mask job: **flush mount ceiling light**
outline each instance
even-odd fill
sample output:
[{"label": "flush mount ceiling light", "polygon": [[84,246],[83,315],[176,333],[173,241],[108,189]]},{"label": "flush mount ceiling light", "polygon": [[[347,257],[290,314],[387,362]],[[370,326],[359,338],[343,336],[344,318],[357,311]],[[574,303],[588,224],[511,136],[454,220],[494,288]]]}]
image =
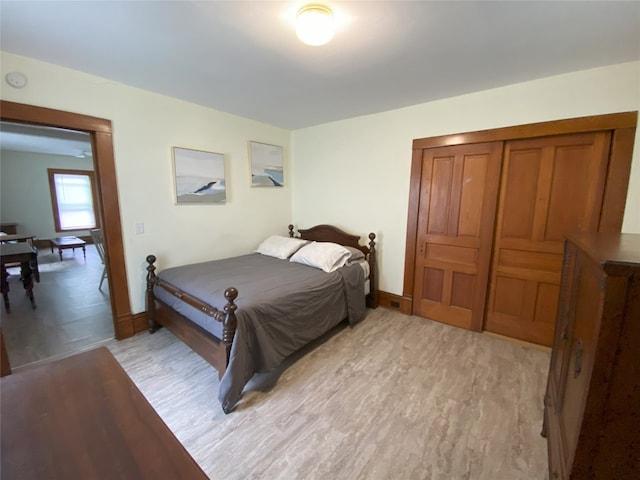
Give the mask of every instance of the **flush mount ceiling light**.
[{"label": "flush mount ceiling light", "polygon": [[297,14],[296,21],[296,33],[299,39],[304,43],[313,46],[320,46],[329,42],[333,37],[335,30],[334,20],[332,11],[326,7],[318,5],[309,5],[300,9]]},{"label": "flush mount ceiling light", "polygon": [[83,158],[92,157],[92,151],[90,150],[81,150],[79,149],[75,151],[77,152],[74,156],[77,158]]}]

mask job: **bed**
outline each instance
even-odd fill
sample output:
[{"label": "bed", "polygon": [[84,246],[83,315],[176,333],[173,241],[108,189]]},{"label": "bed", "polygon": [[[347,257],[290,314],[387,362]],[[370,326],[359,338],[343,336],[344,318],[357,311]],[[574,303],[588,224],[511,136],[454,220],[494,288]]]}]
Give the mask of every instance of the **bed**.
[{"label": "bed", "polygon": [[[369,233],[369,245],[360,245],[359,236],[349,234],[332,225],[320,225],[307,229],[299,229],[297,236],[290,224],[288,236],[273,236],[261,243],[256,252],[236,257],[164,269],[156,273],[156,256],[147,255],[146,310],[150,334],[164,326],[217,370],[220,381],[218,398],[225,413],[230,413],[241,399],[243,388],[254,373],[272,370],[288,356],[344,320],[354,324],[362,319],[367,308],[377,308],[376,246],[374,233]],[[341,255],[340,264],[317,265],[314,252],[331,250],[331,263],[335,253]],[[276,250],[271,248],[277,239]]]}]

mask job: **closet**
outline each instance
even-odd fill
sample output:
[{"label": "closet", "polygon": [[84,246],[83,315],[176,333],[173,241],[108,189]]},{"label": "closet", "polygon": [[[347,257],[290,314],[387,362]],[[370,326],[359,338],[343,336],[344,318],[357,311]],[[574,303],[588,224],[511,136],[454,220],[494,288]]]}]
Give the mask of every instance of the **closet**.
[{"label": "closet", "polygon": [[547,346],[552,344],[561,275],[564,234],[568,232],[620,231],[629,175],[637,112],[552,122],[419,140],[414,141],[405,269],[404,296],[410,298],[414,314],[477,331],[483,330]]}]

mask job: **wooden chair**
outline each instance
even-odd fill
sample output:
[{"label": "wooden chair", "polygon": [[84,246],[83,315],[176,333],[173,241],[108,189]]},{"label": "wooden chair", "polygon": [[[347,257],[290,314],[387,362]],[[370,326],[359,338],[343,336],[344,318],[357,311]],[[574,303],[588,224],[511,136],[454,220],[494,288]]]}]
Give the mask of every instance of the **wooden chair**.
[{"label": "wooden chair", "polygon": [[104,238],[102,229],[91,229],[90,232],[93,242],[100,257],[101,261],[103,265],[103,270],[99,286],[99,290],[101,290],[102,285],[107,276],[105,261]]}]

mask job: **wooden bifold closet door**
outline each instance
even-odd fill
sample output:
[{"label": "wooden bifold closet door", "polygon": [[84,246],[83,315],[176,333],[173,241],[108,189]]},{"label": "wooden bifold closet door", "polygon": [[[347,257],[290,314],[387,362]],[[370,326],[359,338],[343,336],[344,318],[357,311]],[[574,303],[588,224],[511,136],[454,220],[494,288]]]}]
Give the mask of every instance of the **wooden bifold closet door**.
[{"label": "wooden bifold closet door", "polygon": [[[619,231],[622,221],[637,117],[635,113],[554,122],[532,125],[532,131],[552,131],[545,135],[523,135],[527,128],[517,127],[459,135],[466,142],[449,146],[440,146],[458,138],[439,137],[414,141],[414,150],[407,247],[412,253],[405,264],[405,294],[411,297],[413,314],[476,331],[484,330],[529,342],[550,346],[553,340],[561,274],[564,236],[568,232]],[[595,121],[614,124],[611,128],[592,128]],[[569,130],[576,125],[586,130]]]}]

